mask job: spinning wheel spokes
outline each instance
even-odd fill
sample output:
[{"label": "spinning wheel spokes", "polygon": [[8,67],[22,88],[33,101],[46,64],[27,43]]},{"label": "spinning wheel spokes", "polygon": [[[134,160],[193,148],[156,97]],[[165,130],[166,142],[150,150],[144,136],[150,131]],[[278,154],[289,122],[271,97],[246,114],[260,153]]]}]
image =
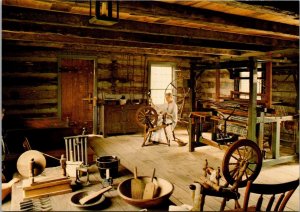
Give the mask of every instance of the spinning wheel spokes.
[{"label": "spinning wheel spokes", "polygon": [[150,125],[155,126],[157,125],[158,115],[155,109],[150,106],[141,106],[137,111],[135,115],[135,118],[137,123],[140,127],[144,127],[145,125],[149,126]]},{"label": "spinning wheel spokes", "polygon": [[189,88],[185,88],[183,85],[183,80],[181,79],[177,79],[175,80],[174,80],[170,83],[168,85],[165,90],[165,93],[169,91],[172,91],[174,97],[177,105],[178,105],[178,116],[181,117],[182,117],[183,110],[185,105],[185,101],[189,94]]},{"label": "spinning wheel spokes", "polygon": [[262,165],[262,157],[261,152],[257,144],[250,140],[246,139],[242,139],[235,142],[228,148],[224,156],[222,167],[223,174],[228,183],[232,185],[238,180],[239,172],[245,165],[246,167],[241,178],[239,183],[239,187],[243,187],[246,186],[248,180],[255,180],[259,173]]}]

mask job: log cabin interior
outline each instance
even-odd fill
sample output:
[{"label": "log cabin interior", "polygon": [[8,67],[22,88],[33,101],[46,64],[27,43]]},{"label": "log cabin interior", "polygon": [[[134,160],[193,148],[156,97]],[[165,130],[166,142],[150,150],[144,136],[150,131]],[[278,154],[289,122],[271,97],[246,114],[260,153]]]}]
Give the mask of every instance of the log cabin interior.
[{"label": "log cabin interior", "polygon": [[[299,1],[188,1],[166,0],[147,1],[57,0],[2,0],[2,122],[2,173],[8,182],[19,170],[21,156],[27,168],[34,188],[34,168],[30,160],[39,154],[46,158],[47,169],[64,168],[61,155],[65,153],[67,162],[75,159],[75,150],[69,142],[81,138],[88,143],[84,149],[90,168],[80,169],[82,165],[76,167],[75,181],[78,185],[79,175],[88,182],[90,177],[91,185],[79,188],[84,191],[96,191],[108,184],[113,185],[113,189],[103,195],[111,204],[103,204],[103,197],[94,204],[96,210],[136,211],[153,207],[160,210],[200,210],[213,211],[246,207],[241,203],[248,198],[250,203],[254,203],[255,197],[243,194],[250,190],[250,182],[265,184],[280,184],[299,179]],[[49,210],[95,209],[74,203],[74,188],[69,192],[50,194],[41,189],[39,197],[22,197],[21,184],[13,184],[11,198],[2,202],[2,209],[15,211],[28,209],[21,206],[29,201],[41,206],[42,198],[47,198],[51,202]],[[166,92],[171,92],[178,107],[178,119],[173,137],[166,134],[168,142],[155,144],[151,139],[152,132],[168,128],[159,126],[156,105],[166,104],[164,100]],[[120,187],[131,176],[137,166],[139,176],[151,176],[155,167],[155,185],[157,197],[136,202],[131,198],[140,188],[132,190],[133,182],[145,183],[138,179],[131,179],[131,192],[129,199]],[[102,173],[101,157],[118,157],[117,174]],[[289,211],[299,211],[299,188],[295,187],[295,191],[284,208]],[[172,184],[171,191],[164,193],[168,184],[159,180],[161,178]],[[242,156],[246,152],[251,152],[251,156]],[[36,206],[30,209],[39,210],[44,209]],[[69,199],[61,203],[61,198]],[[286,189],[291,186],[282,184]]]}]

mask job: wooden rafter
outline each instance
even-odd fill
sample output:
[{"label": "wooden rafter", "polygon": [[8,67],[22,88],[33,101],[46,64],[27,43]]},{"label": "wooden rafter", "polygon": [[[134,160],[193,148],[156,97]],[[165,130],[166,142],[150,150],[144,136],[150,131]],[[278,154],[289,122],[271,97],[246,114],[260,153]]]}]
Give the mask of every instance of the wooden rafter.
[{"label": "wooden rafter", "polygon": [[[272,38],[265,38],[257,36],[248,36],[240,34],[236,34],[227,32],[220,32],[202,29],[188,28],[188,26],[182,25],[180,27],[170,26],[166,27],[161,24],[155,24],[132,21],[126,21],[122,20],[116,25],[108,28],[89,24],[89,16],[74,14],[68,14],[60,12],[50,11],[45,11],[27,8],[9,7],[3,6],[3,21],[10,20],[16,22],[18,20],[21,22],[31,21],[39,23],[48,24],[46,23],[67,26],[76,26],[83,29],[86,28],[110,30],[117,32],[127,32],[143,34],[160,35],[171,35],[182,38],[201,39],[216,41],[220,41],[233,42],[241,44],[248,44],[268,46],[276,46],[276,48],[284,47],[285,48],[293,48],[298,46],[298,41],[294,41],[280,40]],[[19,15],[17,20],[15,14]]]},{"label": "wooden rafter", "polygon": [[[45,38],[34,44],[34,40],[29,38],[31,32],[35,38],[40,35],[50,36],[49,41],[55,37],[58,41],[53,42],[53,48],[63,48],[67,47],[79,49],[85,49],[84,45],[91,45],[91,49],[113,46],[129,49],[139,48],[151,52],[160,52],[165,55],[192,57],[200,57],[206,60],[218,58],[222,61],[231,60],[245,60],[250,56],[266,58],[270,61],[274,58],[271,52],[287,49],[298,50],[299,42],[299,15],[291,13],[276,11],[267,7],[247,4],[231,0],[225,2],[205,1],[166,1],[162,0],[154,1],[136,1],[132,2],[122,1],[120,9],[120,21],[116,25],[108,27],[89,24],[90,14],[89,2],[80,1],[46,0],[37,0],[15,1],[3,0],[2,28],[5,32],[4,41],[17,41],[19,45],[26,45],[39,46],[46,42]],[[14,33],[23,31],[23,35]],[[72,43],[71,39],[78,41]],[[66,37],[65,41],[60,36]],[[94,12],[92,7],[92,17]],[[277,19],[271,18],[272,15]]]}]

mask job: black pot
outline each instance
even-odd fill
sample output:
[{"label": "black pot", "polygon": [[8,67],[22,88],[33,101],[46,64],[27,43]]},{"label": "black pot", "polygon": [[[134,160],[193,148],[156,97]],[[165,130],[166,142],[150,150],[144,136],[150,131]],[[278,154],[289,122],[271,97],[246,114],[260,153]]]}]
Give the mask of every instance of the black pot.
[{"label": "black pot", "polygon": [[102,179],[106,179],[106,174],[109,170],[109,176],[113,178],[119,177],[118,176],[118,169],[120,161],[117,156],[102,156],[97,158],[96,163],[99,170],[100,175]]}]

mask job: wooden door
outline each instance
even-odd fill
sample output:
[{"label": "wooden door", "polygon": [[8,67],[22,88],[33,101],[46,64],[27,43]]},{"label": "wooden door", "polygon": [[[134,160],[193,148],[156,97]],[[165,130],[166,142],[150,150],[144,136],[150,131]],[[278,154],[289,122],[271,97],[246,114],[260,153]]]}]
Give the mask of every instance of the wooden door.
[{"label": "wooden door", "polygon": [[93,132],[93,102],[92,98],[94,93],[93,89],[94,87],[94,61],[92,60],[76,59],[62,58],[60,67],[61,75],[61,108],[62,120],[68,120],[70,124],[69,124],[74,130],[74,134],[81,134],[83,129],[86,128],[88,134]]}]

